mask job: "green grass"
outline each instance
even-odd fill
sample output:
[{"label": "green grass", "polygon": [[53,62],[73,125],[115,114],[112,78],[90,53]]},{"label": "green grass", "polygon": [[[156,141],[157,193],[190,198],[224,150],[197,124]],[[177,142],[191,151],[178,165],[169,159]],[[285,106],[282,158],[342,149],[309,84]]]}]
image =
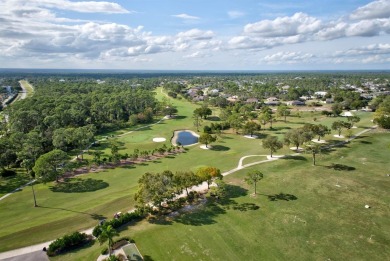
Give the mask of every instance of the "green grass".
[{"label": "green grass", "polygon": [[[305,156],[298,159],[280,160],[240,171],[224,178],[230,186],[230,198],[222,202],[210,202],[198,210],[165,222],[151,223],[144,221],[139,224],[126,227],[121,231],[121,236],[129,236],[135,240],[142,255],[150,257],[154,260],[374,260],[386,260],[390,254],[390,222],[388,218],[390,214],[388,203],[390,199],[388,177],[384,174],[389,173],[390,167],[385,151],[390,141],[390,137],[385,134],[372,134],[348,144],[348,147],[339,148],[330,155],[324,155],[319,158],[318,166],[312,166],[310,158]],[[97,244],[91,247],[78,252],[62,256],[57,260],[94,260],[102,247]],[[250,196],[254,189],[243,182],[244,175],[251,169],[260,169],[266,176],[258,185],[258,193],[256,197]],[[330,168],[333,162],[356,169],[349,171],[340,171]],[[271,201],[268,197],[282,194],[296,196],[295,200],[283,200],[283,195],[279,200]],[[371,209],[364,209],[365,204],[371,205]]]},{"label": "green grass", "polygon": [[[352,184],[367,182],[365,190],[369,204],[383,203],[387,196],[380,197],[388,188],[383,177],[375,177],[379,182],[372,183],[374,173],[388,171],[389,166],[382,150],[389,138],[381,134],[361,138],[330,154],[319,156],[318,163],[324,166],[312,167],[310,158],[306,155],[295,160],[281,160],[259,166],[266,176],[260,185],[262,194],[273,195],[283,192],[297,196],[297,200],[286,202],[282,201],[270,202],[266,196],[249,197],[247,189],[252,190],[242,182],[243,176],[249,169],[228,176],[226,180],[239,191],[245,191],[240,195],[236,195],[228,205],[208,205],[193,217],[189,215],[179,222],[175,221],[170,225],[158,225],[145,222],[127,229],[120,234],[133,236],[142,254],[151,256],[155,260],[181,260],[194,259],[217,260],[235,260],[240,252],[240,259],[262,258],[266,260],[285,259],[290,256],[294,261],[300,254],[305,260],[325,259],[322,254],[331,252],[324,242],[336,247],[332,240],[343,240],[343,236],[338,234],[338,239],[329,236],[331,227],[349,231],[351,222],[346,219],[341,223],[347,227],[342,226],[334,219],[343,211],[351,211],[363,203],[356,200],[362,191],[341,191],[334,186],[339,178],[339,184]],[[226,171],[236,167],[242,156],[270,154],[261,147],[261,139],[254,140],[238,135],[225,133],[213,145],[214,149],[205,151],[197,145],[189,147],[186,152],[175,156],[141,164],[106,170],[102,172],[79,176],[76,180],[60,188],[55,183],[39,184],[35,186],[39,208],[34,208],[31,189],[27,188],[0,202],[0,251],[12,249],[57,238],[67,233],[92,227],[102,218],[110,218],[118,211],[125,211],[134,207],[133,196],[136,190],[139,177],[146,172],[158,172],[168,169],[174,171],[186,169],[195,170],[200,166],[211,165]],[[160,147],[163,143],[152,143],[152,137],[166,137],[168,146],[174,129],[194,129],[191,115],[197,105],[181,100],[171,100],[179,111],[177,118],[119,137],[122,153],[132,153],[134,149],[148,150]],[[289,129],[298,127],[316,117],[318,123],[329,125],[338,118],[323,117],[319,113],[301,112],[301,117],[287,117],[287,123],[276,121],[273,130],[263,127],[262,136],[275,135],[281,137]],[[54,260],[96,260],[101,248],[96,243],[90,247],[54,258]],[[369,113],[357,113],[362,119],[354,133],[372,126]],[[332,162],[355,167],[356,171],[340,172],[327,168]],[[307,225],[291,226],[292,218],[305,220]],[[264,157],[253,157],[243,160],[245,164],[265,159]],[[259,210],[245,210],[249,203],[260,206]],[[132,129],[128,129],[105,134],[108,136],[121,134]],[[286,147],[274,154],[290,154],[290,150]],[[100,148],[108,155],[107,142],[102,143]],[[315,230],[319,221],[324,222],[318,234]],[[378,218],[381,227],[388,227],[388,223]],[[163,96],[158,88],[156,97],[161,100]],[[332,134],[324,138],[336,141]],[[354,165],[366,163],[363,169]],[[334,202],[342,204],[332,209]],[[389,215],[384,209],[380,215]],[[377,214],[373,207],[369,213]],[[190,222],[200,222],[198,226]],[[322,243],[321,236],[327,239]],[[289,241],[293,247],[288,249]],[[328,218],[331,226],[327,226]]]},{"label": "green grass", "polygon": [[26,93],[26,98],[30,97],[32,96],[34,92],[34,88],[33,87],[27,80],[21,80],[20,83],[26,90],[27,94]]},{"label": "green grass", "polygon": [[16,173],[18,173],[14,176],[8,177],[0,177],[0,197],[1,197],[10,192],[31,181],[31,178],[24,170],[20,169],[15,169]]}]

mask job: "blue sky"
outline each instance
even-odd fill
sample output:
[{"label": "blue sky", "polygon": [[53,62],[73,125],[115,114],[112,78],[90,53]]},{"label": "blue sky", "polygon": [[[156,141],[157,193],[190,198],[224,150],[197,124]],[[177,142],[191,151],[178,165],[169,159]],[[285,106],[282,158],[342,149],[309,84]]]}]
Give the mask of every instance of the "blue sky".
[{"label": "blue sky", "polygon": [[82,68],[95,69],[220,70],[238,70],[377,69],[390,69],[390,0],[329,0],[325,1],[269,0],[244,0],[240,1],[202,0],[169,0],[163,1],[141,0],[84,1],[78,0],[0,0],[0,68]]}]

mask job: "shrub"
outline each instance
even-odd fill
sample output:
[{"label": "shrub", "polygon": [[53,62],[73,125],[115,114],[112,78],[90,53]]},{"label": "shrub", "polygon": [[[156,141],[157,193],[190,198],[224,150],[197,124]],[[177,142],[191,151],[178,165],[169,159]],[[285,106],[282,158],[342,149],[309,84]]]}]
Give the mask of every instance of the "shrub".
[{"label": "shrub", "polygon": [[47,255],[49,256],[53,256],[66,251],[76,248],[85,244],[88,240],[87,241],[88,236],[84,233],[77,232],[71,233],[73,234],[63,236],[62,238],[59,238],[52,242],[49,246],[47,250]]},{"label": "shrub", "polygon": [[92,235],[93,233],[93,236],[97,237],[99,236],[101,232],[100,227],[102,226],[106,226],[110,225],[114,228],[117,228],[123,225],[132,221],[137,221],[141,219],[142,219],[143,215],[140,210],[136,210],[133,212],[129,213],[125,213],[123,214],[118,218],[113,219],[109,221],[106,221],[104,224],[96,226],[93,230]]},{"label": "shrub", "polygon": [[12,170],[5,169],[1,169],[3,170],[0,170],[0,176],[3,177],[8,177],[15,176],[16,174],[16,172]]},{"label": "shrub", "polygon": [[108,254],[108,249],[109,248],[105,247],[101,250],[101,255],[105,255]]},{"label": "shrub", "polygon": [[203,132],[205,133],[212,134],[212,128],[211,127],[206,125],[207,126],[204,126]]}]

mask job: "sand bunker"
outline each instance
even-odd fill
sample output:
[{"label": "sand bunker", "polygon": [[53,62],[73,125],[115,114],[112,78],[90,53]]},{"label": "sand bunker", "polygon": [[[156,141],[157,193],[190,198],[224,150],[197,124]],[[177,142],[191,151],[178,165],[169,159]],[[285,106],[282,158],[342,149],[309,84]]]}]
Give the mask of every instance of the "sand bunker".
[{"label": "sand bunker", "polygon": [[206,145],[201,145],[200,148],[203,149],[208,150],[212,148],[210,145],[207,145],[207,148]]},{"label": "sand bunker", "polygon": [[256,135],[251,135],[253,136],[248,135],[244,135],[245,138],[253,139],[257,139],[259,137]]},{"label": "sand bunker", "polygon": [[160,137],[155,137],[157,138],[153,138],[153,142],[165,142],[166,140],[166,138]]},{"label": "sand bunker", "polygon": [[339,138],[346,138],[342,135],[334,135],[334,137]]},{"label": "sand bunker", "polygon": [[290,151],[291,150],[299,152],[305,150],[301,147],[298,147],[298,150],[297,147],[290,147]]},{"label": "sand bunker", "polygon": [[284,157],[284,155],[273,155],[271,158],[271,155],[267,155],[267,159],[270,160],[276,160],[276,159]]},{"label": "sand bunker", "polygon": [[322,144],[327,142],[324,140],[313,139],[312,141],[311,139],[312,142],[317,143],[321,143]]}]

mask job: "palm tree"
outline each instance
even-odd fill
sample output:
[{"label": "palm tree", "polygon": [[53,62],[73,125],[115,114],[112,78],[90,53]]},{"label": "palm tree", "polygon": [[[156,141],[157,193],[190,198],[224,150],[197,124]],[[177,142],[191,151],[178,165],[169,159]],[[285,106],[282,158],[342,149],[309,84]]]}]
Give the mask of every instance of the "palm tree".
[{"label": "palm tree", "polygon": [[98,239],[101,245],[102,244],[107,241],[108,241],[108,244],[109,256],[111,256],[111,250],[113,243],[113,237],[118,236],[119,236],[119,233],[110,225],[106,226],[101,226],[101,229],[100,227],[101,232],[98,238]]}]

